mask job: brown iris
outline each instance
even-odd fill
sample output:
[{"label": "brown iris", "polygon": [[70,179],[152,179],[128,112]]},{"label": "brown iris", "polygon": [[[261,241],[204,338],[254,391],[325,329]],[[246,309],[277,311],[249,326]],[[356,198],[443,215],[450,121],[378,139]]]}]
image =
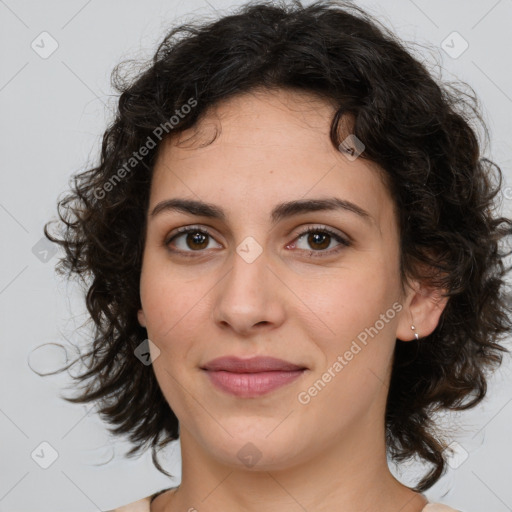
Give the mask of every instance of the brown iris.
[{"label": "brown iris", "polygon": [[[322,234],[318,232],[308,233],[308,243],[310,243],[313,247],[315,244],[319,244],[323,246],[319,247],[317,248],[319,249],[324,249],[328,247],[329,245],[330,239],[330,235],[326,234]],[[318,241],[318,238],[323,238],[323,243]]]},{"label": "brown iris", "polygon": [[[208,235],[200,232],[192,232],[187,234],[186,238],[187,246],[191,249],[203,249],[207,247],[208,243]],[[199,244],[202,246],[198,247],[199,246],[194,247],[189,244],[189,241],[192,241],[193,244]]]}]

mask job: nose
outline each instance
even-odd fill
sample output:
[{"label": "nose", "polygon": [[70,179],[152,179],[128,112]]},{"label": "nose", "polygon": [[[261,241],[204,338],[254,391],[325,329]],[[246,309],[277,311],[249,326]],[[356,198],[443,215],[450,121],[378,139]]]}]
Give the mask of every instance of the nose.
[{"label": "nose", "polygon": [[262,328],[271,329],[277,328],[284,322],[286,305],[285,286],[275,271],[269,264],[269,260],[264,251],[253,261],[246,259],[237,252],[234,252],[232,258],[232,267],[218,285],[214,289],[215,297],[213,313],[215,323],[222,329],[230,329],[242,336],[248,336],[253,333],[260,332]]}]

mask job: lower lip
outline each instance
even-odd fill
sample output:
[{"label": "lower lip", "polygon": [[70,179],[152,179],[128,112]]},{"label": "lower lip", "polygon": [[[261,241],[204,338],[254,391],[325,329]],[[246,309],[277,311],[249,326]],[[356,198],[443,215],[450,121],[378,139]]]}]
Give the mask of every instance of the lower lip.
[{"label": "lower lip", "polygon": [[303,374],[304,370],[298,370],[294,371],[274,371],[255,373],[236,373],[225,371],[205,371],[213,384],[219,389],[230,394],[241,397],[256,397],[266,394],[283,386],[293,381]]}]

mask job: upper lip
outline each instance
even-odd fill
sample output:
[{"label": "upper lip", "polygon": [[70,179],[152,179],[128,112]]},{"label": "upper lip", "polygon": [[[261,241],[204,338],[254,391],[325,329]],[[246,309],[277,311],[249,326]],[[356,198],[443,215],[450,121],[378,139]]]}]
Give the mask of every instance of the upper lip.
[{"label": "upper lip", "polygon": [[278,358],[263,356],[259,356],[246,359],[242,359],[234,356],[220,357],[210,361],[200,368],[211,371],[226,371],[236,373],[252,373],[274,371],[298,371],[306,368]]}]

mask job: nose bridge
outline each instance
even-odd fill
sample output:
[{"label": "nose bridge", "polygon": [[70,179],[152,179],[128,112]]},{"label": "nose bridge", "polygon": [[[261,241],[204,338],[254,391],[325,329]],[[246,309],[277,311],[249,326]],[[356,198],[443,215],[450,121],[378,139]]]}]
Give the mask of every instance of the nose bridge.
[{"label": "nose bridge", "polygon": [[254,325],[264,322],[274,323],[278,321],[281,307],[277,298],[279,294],[277,288],[280,284],[269,268],[269,259],[265,251],[255,240],[248,237],[237,246],[231,260],[231,269],[223,280],[223,284],[218,290],[215,309],[216,321],[230,324],[235,330],[247,331]]},{"label": "nose bridge", "polygon": [[236,251],[232,258],[232,268],[227,277],[226,289],[223,291],[226,298],[231,295],[233,299],[241,301],[239,305],[243,308],[249,305],[255,306],[259,303],[263,303],[265,298],[269,291],[266,289],[268,285],[268,258],[262,247],[258,245],[253,241],[244,240],[236,249]]}]

